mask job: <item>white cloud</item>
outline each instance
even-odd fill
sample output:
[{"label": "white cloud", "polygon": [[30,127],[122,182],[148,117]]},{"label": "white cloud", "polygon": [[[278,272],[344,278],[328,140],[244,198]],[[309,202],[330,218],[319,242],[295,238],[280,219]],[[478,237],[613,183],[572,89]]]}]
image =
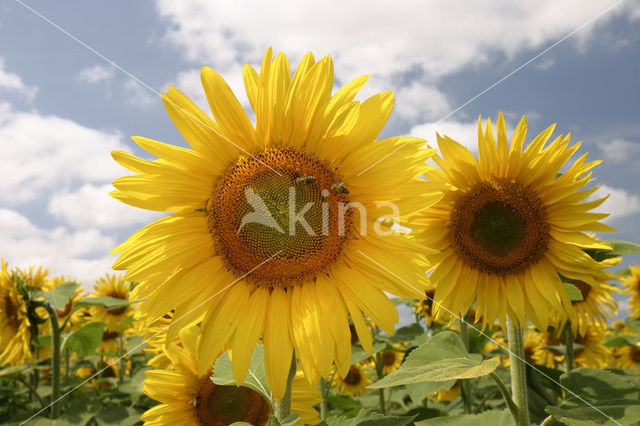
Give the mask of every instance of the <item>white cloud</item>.
[{"label": "white cloud", "polygon": [[[276,51],[283,50],[296,62],[309,49],[319,57],[329,53],[336,59],[337,75],[345,79],[361,74],[375,73],[385,75],[413,70],[423,70],[431,77],[442,76],[469,66],[485,63],[499,51],[509,58],[528,50],[540,50],[584,24],[612,5],[610,0],[579,1],[575,0],[560,2],[549,0],[539,2],[495,0],[487,2],[427,2],[416,0],[390,3],[384,2],[357,1],[293,2],[282,0],[258,3],[242,0],[233,2],[197,0],[177,2],[170,0],[156,0],[158,11],[171,22],[165,38],[183,49],[189,60],[223,69],[248,59],[254,61],[262,56],[266,47],[272,44]],[[638,8],[637,2],[626,2],[612,9],[574,36],[584,38],[604,23],[621,14],[631,15],[630,11]]]},{"label": "white cloud", "polygon": [[53,194],[48,205],[48,212],[66,223],[73,228],[82,229],[93,227],[104,228],[117,228],[142,223],[147,223],[158,218],[163,214],[135,208],[124,204],[114,199],[107,194],[115,188],[108,184],[99,186],[86,184],[76,191],[64,191]]},{"label": "white cloud", "polygon": [[128,79],[124,85],[123,89],[127,103],[141,109],[146,109],[151,107],[160,103],[161,99],[159,94],[153,92],[148,88],[133,79]]},{"label": "white cloud", "polygon": [[4,59],[0,57],[0,90],[13,91],[22,95],[30,101],[34,99],[38,91],[38,88],[33,86],[29,86],[24,83],[19,75],[9,72],[4,69]]},{"label": "white cloud", "polygon": [[50,269],[50,275],[71,275],[86,283],[90,283],[105,273],[110,271],[115,256],[106,254],[115,246],[114,238],[101,234],[99,230],[92,228],[81,230],[71,231],[63,227],[57,227],[50,230],[39,228],[18,212],[7,209],[0,209],[0,252],[11,266],[24,267],[35,264]]},{"label": "white cloud", "polygon": [[634,215],[640,213],[640,197],[625,190],[626,189],[612,187],[605,185],[600,186],[589,199],[591,200],[601,198],[609,194],[610,194],[609,198],[599,207],[593,211],[611,214],[604,220],[607,222],[613,222],[618,219]]},{"label": "white cloud", "polygon": [[77,77],[78,81],[90,84],[94,84],[100,82],[110,80],[114,75],[114,68],[110,66],[98,65],[93,66],[85,68],[81,70]]},{"label": "white cloud", "polygon": [[536,61],[534,65],[536,69],[543,70],[547,70],[551,68],[555,65],[555,61],[553,58],[549,58],[544,60],[538,61]]},{"label": "white cloud", "polygon": [[35,112],[13,112],[8,104],[0,104],[0,111],[5,111],[0,117],[0,168],[4,176],[0,180],[0,201],[9,205],[15,205],[48,196],[54,190],[68,187],[74,182],[95,182],[104,183],[122,174],[121,167],[110,157],[110,151],[125,149],[121,135],[115,132],[106,132],[85,127],[73,121],[54,116],[45,116]]},{"label": "white cloud", "polygon": [[620,162],[636,156],[640,153],[640,143],[636,143],[621,139],[615,139],[611,141],[599,143],[598,147],[602,152],[605,159],[606,160],[614,162]]},{"label": "white cloud", "polygon": [[434,122],[417,125],[411,128],[409,135],[423,138],[427,140],[432,148],[437,148],[437,141],[436,132],[443,136],[447,136],[463,145],[476,154],[478,150],[477,145],[478,136],[477,125],[477,121],[469,122],[460,122],[452,120],[446,120],[439,122]]},{"label": "white cloud", "polygon": [[417,81],[406,87],[401,87],[395,94],[396,101],[393,113],[399,115],[403,119],[415,122],[419,120],[430,119],[438,119],[451,111],[451,106],[443,92],[439,91],[436,87]]}]

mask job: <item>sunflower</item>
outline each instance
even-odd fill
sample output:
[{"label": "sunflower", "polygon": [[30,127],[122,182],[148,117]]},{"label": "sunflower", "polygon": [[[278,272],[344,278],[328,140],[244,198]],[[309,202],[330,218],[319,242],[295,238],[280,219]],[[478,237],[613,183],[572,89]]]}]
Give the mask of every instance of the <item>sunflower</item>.
[{"label": "sunflower", "polygon": [[640,265],[629,265],[630,275],[623,280],[623,283],[626,288],[626,292],[630,294],[629,305],[629,316],[633,318],[640,318]]},{"label": "sunflower", "polygon": [[[405,354],[403,345],[399,344],[394,344],[393,346],[394,350],[381,351],[382,371],[385,376],[397,370],[401,365],[403,361]],[[373,357],[371,359],[371,364],[375,369],[375,361]]]},{"label": "sunflower", "polygon": [[[83,288],[80,286],[80,282],[71,277],[58,276],[51,279],[47,279],[42,285],[42,289],[49,292],[61,285],[68,282],[74,282],[79,285],[76,289],[72,297],[62,310],[57,310],[58,320],[61,326],[66,320],[71,330],[73,330],[78,328],[83,320],[83,312],[80,310],[73,311],[73,304],[83,298]],[[47,313],[43,313],[41,316],[45,317]]]},{"label": "sunflower", "polygon": [[23,294],[18,287],[18,278],[14,272],[7,271],[7,263],[4,259],[0,259],[1,270],[0,271],[0,349],[0,366],[7,364],[14,365],[22,364],[32,357],[31,348],[31,324],[27,314],[27,306]]},{"label": "sunflower", "polygon": [[18,268],[15,269],[15,273],[30,287],[36,287],[44,290],[49,280],[47,278],[49,270],[48,269],[44,269],[40,266],[30,265],[28,269]]},{"label": "sunflower", "polygon": [[436,402],[449,402],[453,401],[461,395],[461,389],[458,383],[455,383],[449,390],[443,389],[435,392],[428,397],[430,400],[435,398]]},{"label": "sunflower", "polygon": [[[121,323],[133,313],[132,305],[112,309],[108,309],[103,306],[92,306],[89,311],[90,316],[92,321],[108,323],[107,330],[120,332],[127,327]],[[105,276],[98,279],[94,285],[94,290],[91,296],[98,297],[107,296],[128,301],[130,292],[130,284],[126,282],[123,276],[106,274]]]},{"label": "sunflower", "polygon": [[584,346],[583,348],[574,350],[574,362],[577,367],[601,368],[606,368],[611,355],[611,349],[604,346],[606,338],[605,331],[602,326],[593,323],[587,325],[584,335],[576,335],[574,341],[577,343]]},{"label": "sunflower", "polygon": [[483,133],[480,117],[478,121],[479,161],[457,141],[438,135],[438,143],[442,156],[433,157],[440,169],[428,171],[426,175],[432,182],[449,185],[442,200],[432,207],[423,211],[414,223],[419,237],[426,246],[438,251],[426,253],[433,267],[430,277],[436,286],[436,311],[465,312],[476,299],[476,315],[491,325],[496,317],[504,324],[507,315],[522,325],[526,324],[525,314],[541,329],[547,329],[549,305],[559,311],[572,312],[571,302],[559,275],[597,286],[596,279],[609,279],[602,266],[583,251],[592,248],[611,249],[606,243],[597,242],[582,231],[612,231],[609,227],[597,221],[608,215],[588,212],[603,202],[605,198],[589,202],[581,202],[598,188],[581,189],[590,179],[588,172],[597,162],[585,163],[586,153],[559,175],[563,166],[579,147],[579,143],[569,147],[569,136],[560,136],[544,147],[555,126],[548,127],[523,150],[527,128],[524,116],[517,126],[510,146],[507,139],[505,121],[500,113],[497,124],[497,145],[490,119]]},{"label": "sunflower", "polygon": [[532,361],[536,364],[545,366],[549,368],[555,368],[556,364],[563,362],[565,358],[562,354],[548,347],[556,346],[564,344],[560,337],[555,333],[544,331],[538,331],[538,337],[540,340],[540,345],[536,346],[531,356]]},{"label": "sunflower", "polygon": [[[126,279],[140,283],[130,297],[143,300],[137,315],[150,324],[173,308],[177,319],[167,337],[171,339],[182,325],[202,318],[202,344],[199,350],[201,376],[226,344],[234,352],[233,371],[237,384],[244,381],[255,344],[260,338],[264,342],[267,379],[277,399],[282,398],[293,350],[310,382],[329,375],[335,362],[340,375],[346,376],[350,363],[349,314],[364,348],[371,352],[372,338],[363,318],[363,312],[385,331],[392,334],[399,315],[384,291],[401,297],[414,298],[422,296],[428,281],[420,269],[427,266],[419,244],[396,231],[381,229],[377,216],[388,212],[391,201],[401,213],[398,223],[438,200],[442,195],[438,187],[419,178],[429,166],[424,165],[434,150],[421,148],[425,142],[417,138],[396,137],[375,141],[393,107],[392,92],[379,93],[360,103],[353,98],[368,78],[357,78],[332,95],[333,65],[330,56],[316,62],[311,52],[304,57],[291,78],[289,61],[282,53],[273,58],[271,48],[266,53],[259,73],[246,64],[244,70],[245,89],[256,116],[255,128],[223,79],[209,67],[202,68],[202,81],[215,122],[173,86],[162,96],[172,121],[193,149],[187,149],[135,136],[133,141],[160,159],[150,162],[123,152],[113,152],[115,160],[136,174],[115,180],[112,197],[136,207],[173,213],[142,228],[113,251],[121,254],[113,268],[127,271]],[[402,156],[390,156],[402,146]]]},{"label": "sunflower", "polygon": [[425,321],[427,327],[431,327],[432,322],[438,323],[442,321],[436,319],[434,315],[433,306],[433,300],[435,293],[435,288],[432,288],[425,291],[425,297],[420,300],[416,302],[414,306],[415,314],[421,316]]},{"label": "sunflower", "polygon": [[348,373],[344,378],[338,374],[334,374],[331,385],[339,394],[351,397],[363,395],[367,391],[367,387],[372,383],[371,374],[370,376],[368,363],[362,362],[350,366]]},{"label": "sunflower", "polygon": [[[199,361],[196,357],[196,348],[198,337],[198,326],[183,328],[178,334],[182,345],[168,345],[164,350],[170,362],[169,368],[146,371],[146,379],[143,383],[143,392],[161,403],[142,414],[141,419],[148,425],[182,424],[187,425],[226,425],[236,422],[247,422],[254,425],[265,425],[271,413],[269,402],[259,393],[247,387],[239,386],[223,386],[214,384],[211,378],[212,368],[208,369],[205,375],[199,375]],[[315,424],[319,422],[318,414],[313,407],[320,402],[319,390],[309,386],[301,371],[295,375],[292,393],[292,412],[300,414],[300,423]]]}]

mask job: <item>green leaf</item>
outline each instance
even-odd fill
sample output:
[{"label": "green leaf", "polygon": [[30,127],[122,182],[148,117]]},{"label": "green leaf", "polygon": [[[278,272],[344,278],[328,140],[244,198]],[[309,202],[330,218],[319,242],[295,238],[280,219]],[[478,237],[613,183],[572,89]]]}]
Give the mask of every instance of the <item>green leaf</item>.
[{"label": "green leaf", "polygon": [[550,414],[557,420],[570,425],[583,425],[602,424],[606,425],[621,424],[625,425],[634,424],[640,421],[640,412],[639,385],[637,377],[618,374],[611,371],[582,368],[578,368],[560,377],[560,383],[572,392],[567,392],[567,397],[558,407],[548,406],[545,411]]},{"label": "green leaf", "polygon": [[351,418],[339,417],[332,417],[328,418],[322,423],[319,425],[336,426],[404,426],[410,424],[416,416],[385,416],[370,409],[364,409],[359,411],[356,417]]},{"label": "green leaf", "polygon": [[584,300],[583,296],[581,292],[576,286],[572,284],[567,282],[563,282],[565,289],[566,290],[571,301],[580,301]]},{"label": "green leaf", "polygon": [[[264,396],[267,400],[271,400],[271,393],[267,383],[264,365],[264,350],[262,346],[256,344],[245,381],[242,385],[252,389]],[[233,375],[231,365],[231,361],[226,351],[216,361],[211,379],[216,385],[236,385]]]},{"label": "green leaf", "polygon": [[628,317],[625,321],[626,324],[632,332],[633,331],[636,335],[640,335],[640,318],[634,318]]},{"label": "green leaf", "polygon": [[600,261],[625,255],[630,254],[636,253],[640,253],[640,245],[633,243],[624,241],[616,240],[609,240],[605,242],[613,246],[613,250],[595,249],[591,249],[585,250],[594,260]]},{"label": "green leaf", "polygon": [[[267,423],[267,426],[291,426],[295,424],[300,417],[300,413],[293,413],[281,421],[280,421],[274,416],[270,416]],[[242,422],[236,422],[231,424],[236,426],[245,425],[252,426],[250,423]]]},{"label": "green leaf", "polygon": [[137,303],[137,301],[131,302],[127,300],[119,298],[115,298],[110,296],[102,296],[98,297],[87,298],[79,301],[74,304],[74,310],[76,310],[86,306],[103,306],[107,308],[107,310],[117,309]]},{"label": "green leaf", "polygon": [[372,389],[383,388],[414,383],[429,382],[442,382],[451,380],[472,378],[487,375],[494,371],[499,365],[499,357],[482,360],[482,356],[475,354],[468,354],[461,339],[457,333],[450,331],[443,331],[435,335],[426,342],[410,353],[403,364],[398,370],[368,387]]},{"label": "green leaf", "polygon": [[92,322],[85,325],[68,336],[64,343],[64,347],[69,349],[79,354],[88,355],[93,354],[102,340],[103,333],[108,323],[100,322]]},{"label": "green leaf", "polygon": [[626,345],[633,346],[640,340],[639,338],[631,336],[609,336],[604,346],[609,347],[618,347]]},{"label": "green leaf", "polygon": [[74,282],[66,282],[49,291],[38,291],[35,295],[41,296],[55,309],[58,311],[64,311],[66,306],[74,295],[77,288],[78,288],[78,284]]},{"label": "green leaf", "polygon": [[415,426],[436,426],[440,425],[445,426],[465,426],[469,425],[480,426],[510,426],[514,424],[511,414],[508,410],[491,410],[480,414],[474,415],[470,414],[468,415],[446,416],[433,418],[415,422]]},{"label": "green leaf", "polygon": [[368,354],[361,346],[357,345],[352,345],[352,350],[351,365],[355,364],[379,352],[384,350],[386,347],[386,343],[382,342],[375,342],[372,347],[372,353]]},{"label": "green leaf", "polygon": [[391,343],[399,343],[410,342],[420,335],[425,333],[425,330],[418,324],[414,323],[400,328],[396,331],[394,335],[388,336],[378,336],[383,340],[385,340]]}]

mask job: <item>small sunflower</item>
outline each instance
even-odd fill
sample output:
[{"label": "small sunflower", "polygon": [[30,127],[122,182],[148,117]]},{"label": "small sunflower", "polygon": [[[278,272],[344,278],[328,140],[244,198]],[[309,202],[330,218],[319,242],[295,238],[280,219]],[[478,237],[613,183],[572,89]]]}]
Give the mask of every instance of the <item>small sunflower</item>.
[{"label": "small sunflower", "polygon": [[633,318],[640,318],[640,265],[630,265],[629,268],[631,274],[623,280],[623,284],[626,288],[626,292],[630,295],[629,302],[629,316]]},{"label": "small sunflower", "polygon": [[[107,274],[105,276],[98,279],[94,285],[92,296],[96,297],[107,296],[128,301],[130,293],[130,284],[126,282],[123,276]],[[123,321],[133,314],[133,309],[131,305],[126,306],[113,309],[108,309],[103,306],[92,306],[89,311],[92,321],[100,322],[104,322],[108,324],[107,329],[111,331],[121,331],[126,327],[122,325]]]},{"label": "small sunflower", "polygon": [[588,324],[583,335],[574,335],[575,342],[585,347],[574,351],[574,362],[576,366],[595,368],[606,368],[611,355],[611,349],[604,346],[606,337],[604,328],[596,323]]},{"label": "small sunflower", "polygon": [[599,162],[585,163],[586,153],[559,175],[565,164],[581,144],[569,145],[569,136],[560,136],[545,146],[554,128],[549,126],[524,149],[527,128],[525,117],[518,123],[510,145],[507,139],[505,121],[500,113],[497,124],[497,144],[490,119],[483,133],[480,117],[478,121],[479,160],[457,141],[437,135],[441,156],[433,157],[440,168],[425,174],[433,182],[449,186],[440,202],[422,212],[413,225],[419,229],[418,236],[426,246],[437,250],[426,254],[433,268],[429,278],[437,285],[435,298],[439,304],[435,311],[465,312],[476,299],[476,315],[483,318],[484,324],[491,324],[497,317],[503,324],[507,315],[521,324],[526,324],[525,314],[541,329],[547,329],[550,306],[559,311],[573,312],[570,300],[559,275],[597,286],[596,279],[609,279],[602,266],[583,251],[589,248],[612,248],[586,235],[584,231],[612,231],[610,227],[598,222],[608,215],[588,212],[606,199],[582,202],[598,188],[582,189],[591,179],[588,171]]},{"label": "small sunflower", "polygon": [[40,289],[45,289],[49,280],[47,278],[49,270],[48,269],[44,269],[40,266],[31,265],[26,269],[21,268],[17,268],[13,271],[30,287],[36,287]]},{"label": "small sunflower", "polygon": [[369,367],[367,363],[358,363],[350,366],[348,372],[344,378],[336,371],[330,384],[339,394],[352,397],[362,395],[367,392],[367,388],[372,382],[371,376],[369,372]]},{"label": "small sunflower", "polygon": [[549,368],[555,368],[556,364],[560,363],[564,361],[564,355],[547,347],[556,346],[564,344],[563,342],[557,334],[546,331],[538,331],[538,337],[540,340],[540,345],[535,348],[531,357],[532,361],[536,364],[545,366]]},{"label": "small sunflower", "polygon": [[433,305],[433,300],[435,293],[435,288],[426,290],[425,295],[426,297],[422,299],[415,303],[414,307],[415,313],[424,319],[427,327],[431,327],[432,322],[440,323],[441,321],[435,318],[434,314]]},{"label": "small sunflower", "polygon": [[[265,425],[271,413],[269,402],[257,392],[245,386],[222,386],[214,384],[210,377],[213,370],[209,369],[205,375],[199,375],[196,346],[198,338],[198,326],[181,329],[179,336],[182,346],[170,345],[164,349],[170,363],[167,369],[150,370],[145,373],[146,379],[143,383],[143,392],[161,403],[142,414],[141,419],[145,425],[164,425],[169,424],[196,425],[228,425],[235,422],[245,422],[258,426]],[[312,407],[320,402],[319,391],[311,387],[299,370],[294,379],[292,394],[292,412],[300,414],[300,423],[315,424],[319,422],[318,412]]]},{"label": "small sunflower", "polygon": [[461,389],[458,383],[455,383],[449,390],[443,389],[435,392],[428,397],[430,400],[435,398],[436,402],[449,402],[453,401],[461,395]]},{"label": "small sunflower", "polygon": [[[422,148],[425,141],[409,137],[396,137],[375,141],[393,109],[392,92],[379,93],[361,103],[353,99],[368,78],[357,78],[333,94],[333,62],[328,56],[317,62],[310,53],[304,57],[292,77],[287,57],[268,49],[259,72],[245,64],[244,79],[247,94],[256,116],[255,128],[225,81],[212,68],[202,68],[202,82],[215,122],[173,86],[163,96],[169,117],[193,149],[187,149],[135,136],[133,141],[160,159],[150,162],[120,151],[112,154],[119,163],[136,174],[115,179],[113,197],[136,207],[172,213],[140,230],[113,251],[121,254],[113,268],[127,271],[126,279],[139,282],[131,297],[143,300],[137,314],[150,324],[172,309],[185,321],[173,322],[169,340],[182,325],[202,318],[201,376],[226,344],[234,353],[233,372],[236,383],[244,382],[255,343],[263,339],[267,379],[277,399],[283,396],[293,349],[310,383],[329,375],[334,364],[345,376],[350,364],[349,314],[365,350],[372,351],[372,337],[364,322],[363,312],[387,333],[393,333],[399,315],[385,292],[408,298],[420,297],[429,282],[420,269],[427,266],[419,244],[396,231],[386,230],[384,237],[366,229],[381,230],[377,219],[393,201],[401,214],[399,223],[441,198],[441,190],[420,178],[434,150]],[[402,156],[389,156],[403,146]]]},{"label": "small sunflower", "polygon": [[[393,346],[394,350],[382,351],[380,357],[381,357],[383,374],[386,375],[391,373],[399,369],[403,361],[405,354],[403,345],[399,344],[394,344]],[[371,364],[375,369],[375,361],[372,356],[371,360]]]},{"label": "small sunflower", "polygon": [[27,314],[27,306],[22,292],[18,287],[18,278],[15,273],[7,270],[7,263],[4,259],[0,259],[1,268],[0,275],[0,366],[7,364],[14,365],[22,364],[32,357],[31,344],[31,324]]},{"label": "small sunflower", "polygon": [[621,369],[628,369],[635,370],[640,368],[640,348],[637,344],[635,345],[624,345],[613,348],[613,354],[612,356],[614,365]]}]

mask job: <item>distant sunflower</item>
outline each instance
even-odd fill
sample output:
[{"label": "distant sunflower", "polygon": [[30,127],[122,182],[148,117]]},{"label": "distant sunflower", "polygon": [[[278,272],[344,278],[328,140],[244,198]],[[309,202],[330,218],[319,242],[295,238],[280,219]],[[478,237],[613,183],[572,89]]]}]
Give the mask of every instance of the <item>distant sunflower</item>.
[{"label": "distant sunflower", "polygon": [[40,266],[32,265],[27,268],[16,268],[14,271],[25,283],[27,286],[40,288],[43,290],[49,280],[47,278],[49,270],[48,269],[44,269]]},{"label": "distant sunflower", "polygon": [[532,361],[536,364],[545,366],[549,368],[555,368],[556,364],[560,363],[564,361],[564,355],[554,350],[547,348],[564,344],[560,337],[554,333],[538,331],[538,337],[540,340],[540,345],[536,346],[531,356]]},{"label": "distant sunflower", "polygon": [[611,350],[604,346],[606,338],[604,329],[598,324],[593,323],[587,325],[584,335],[575,335],[575,343],[585,346],[574,351],[574,362],[576,366],[595,368],[607,368]]},{"label": "distant sunflower", "polygon": [[331,385],[336,391],[342,395],[353,397],[362,395],[367,392],[367,388],[372,382],[371,376],[369,372],[369,366],[365,363],[356,363],[358,364],[351,365],[346,376],[343,378],[338,374],[334,374]]},{"label": "distant sunflower", "polygon": [[415,303],[414,308],[416,314],[424,318],[427,327],[431,327],[432,322],[441,322],[434,317],[433,302],[433,298],[435,294],[435,288],[426,290],[424,298]]},{"label": "distant sunflower", "polygon": [[640,265],[630,265],[629,267],[631,274],[623,280],[623,283],[626,288],[627,293],[630,295],[628,308],[630,312],[628,316],[635,318],[640,318]]},{"label": "distant sunflower", "polygon": [[441,169],[427,172],[427,176],[432,182],[449,185],[442,200],[432,207],[423,211],[414,224],[425,246],[438,250],[427,255],[434,266],[429,278],[437,285],[435,298],[445,309],[436,306],[436,311],[465,312],[476,299],[476,312],[486,324],[492,324],[497,317],[503,324],[507,315],[524,326],[526,314],[540,329],[547,329],[549,305],[559,311],[572,311],[571,303],[559,275],[597,286],[595,279],[607,279],[609,275],[601,271],[604,267],[586,254],[583,249],[593,248],[610,249],[611,247],[586,235],[583,231],[612,231],[609,227],[597,221],[609,215],[588,212],[603,202],[606,197],[591,202],[581,202],[598,188],[582,189],[591,179],[588,171],[599,162],[585,163],[586,153],[560,174],[564,165],[579,147],[579,143],[569,147],[569,136],[560,136],[544,147],[555,126],[548,127],[523,150],[527,128],[524,116],[517,126],[510,144],[507,139],[505,121],[500,113],[497,125],[497,144],[490,119],[483,133],[480,117],[478,121],[479,161],[463,146],[450,138],[437,136],[442,157],[433,157]]},{"label": "distant sunflower", "polygon": [[640,368],[640,348],[637,344],[635,345],[624,345],[613,348],[614,352],[613,358],[615,366],[621,369],[631,369],[631,370]]},{"label": "distant sunflower", "polygon": [[428,399],[434,399],[435,397],[436,402],[449,402],[453,401],[461,395],[461,389],[458,383],[456,383],[449,389],[442,389],[430,395]]},{"label": "distant sunflower", "polygon": [[71,277],[58,276],[47,280],[43,283],[42,288],[45,291],[51,291],[63,284],[69,282],[74,282],[79,285],[76,289],[72,297],[62,310],[57,311],[58,319],[61,326],[68,318],[68,323],[71,330],[75,330],[83,320],[83,312],[80,310],[72,311],[73,304],[83,298],[83,288],[80,286],[80,282]]},{"label": "distant sunflower", "polygon": [[[265,425],[271,413],[269,402],[257,392],[245,386],[223,386],[214,384],[210,377],[212,372],[211,368],[202,376],[198,374],[199,368],[196,356],[197,327],[182,328],[179,334],[182,346],[168,345],[164,351],[171,362],[167,369],[151,370],[145,373],[146,379],[143,383],[143,392],[161,404],[151,408],[140,416],[145,425],[165,425],[169,424],[192,425],[228,425],[235,422],[245,422],[258,426]],[[302,372],[298,372],[294,379],[292,394],[292,413],[300,413],[300,423],[315,424],[319,422],[318,414],[313,407],[320,402],[319,391],[309,385]]]},{"label": "distant sunflower", "polygon": [[31,324],[27,315],[27,306],[22,293],[18,287],[18,279],[15,273],[7,270],[7,263],[4,259],[0,259],[1,268],[0,275],[0,366],[7,364],[14,365],[22,364],[32,357],[31,345]]},{"label": "distant sunflower", "polygon": [[[120,275],[105,274],[105,276],[98,279],[94,285],[92,296],[97,297],[107,296],[128,301],[130,292],[130,284]],[[103,306],[92,306],[89,311],[92,320],[98,322],[105,322],[108,324],[107,329],[110,331],[121,331],[125,327],[121,323],[128,317],[133,314],[133,309],[131,305],[126,306],[113,309],[108,309]]]},{"label": "distant sunflower", "polygon": [[[405,355],[403,346],[399,344],[393,344],[394,350],[381,351],[382,370],[384,375],[390,374],[400,368],[403,361]],[[373,360],[371,365],[375,367],[375,363]]]},{"label": "distant sunflower", "polygon": [[[419,178],[434,150],[421,148],[425,142],[417,138],[396,137],[375,141],[393,109],[392,92],[376,94],[362,103],[353,99],[368,78],[357,78],[332,95],[333,65],[330,56],[316,62],[312,54],[305,55],[292,77],[288,59],[282,53],[273,58],[271,48],[266,53],[259,73],[249,66],[244,66],[244,80],[248,98],[257,118],[255,128],[225,81],[212,68],[202,68],[202,82],[215,122],[173,86],[162,96],[172,121],[193,149],[188,149],[134,136],[134,142],[160,159],[151,162],[123,152],[113,152],[115,160],[136,174],[115,179],[113,197],[136,207],[173,213],[144,227],[113,251],[121,254],[113,268],[127,270],[126,278],[140,283],[131,296],[143,300],[137,315],[151,323],[172,309],[185,320],[173,324],[168,339],[186,323],[202,317],[201,376],[226,344],[234,352],[233,373],[237,384],[244,381],[255,344],[261,337],[265,348],[266,375],[276,398],[282,398],[293,349],[311,383],[329,374],[334,363],[342,376],[347,374],[350,362],[349,313],[365,350],[371,351],[372,337],[363,319],[363,312],[385,331],[392,334],[399,315],[384,291],[403,297],[418,298],[427,286],[427,279],[419,268],[427,268],[419,243],[397,233],[384,237],[364,229],[380,229],[377,217],[391,210],[385,204],[394,202],[404,219],[438,200],[442,193],[435,186]],[[403,146],[402,156],[389,156]]]}]

